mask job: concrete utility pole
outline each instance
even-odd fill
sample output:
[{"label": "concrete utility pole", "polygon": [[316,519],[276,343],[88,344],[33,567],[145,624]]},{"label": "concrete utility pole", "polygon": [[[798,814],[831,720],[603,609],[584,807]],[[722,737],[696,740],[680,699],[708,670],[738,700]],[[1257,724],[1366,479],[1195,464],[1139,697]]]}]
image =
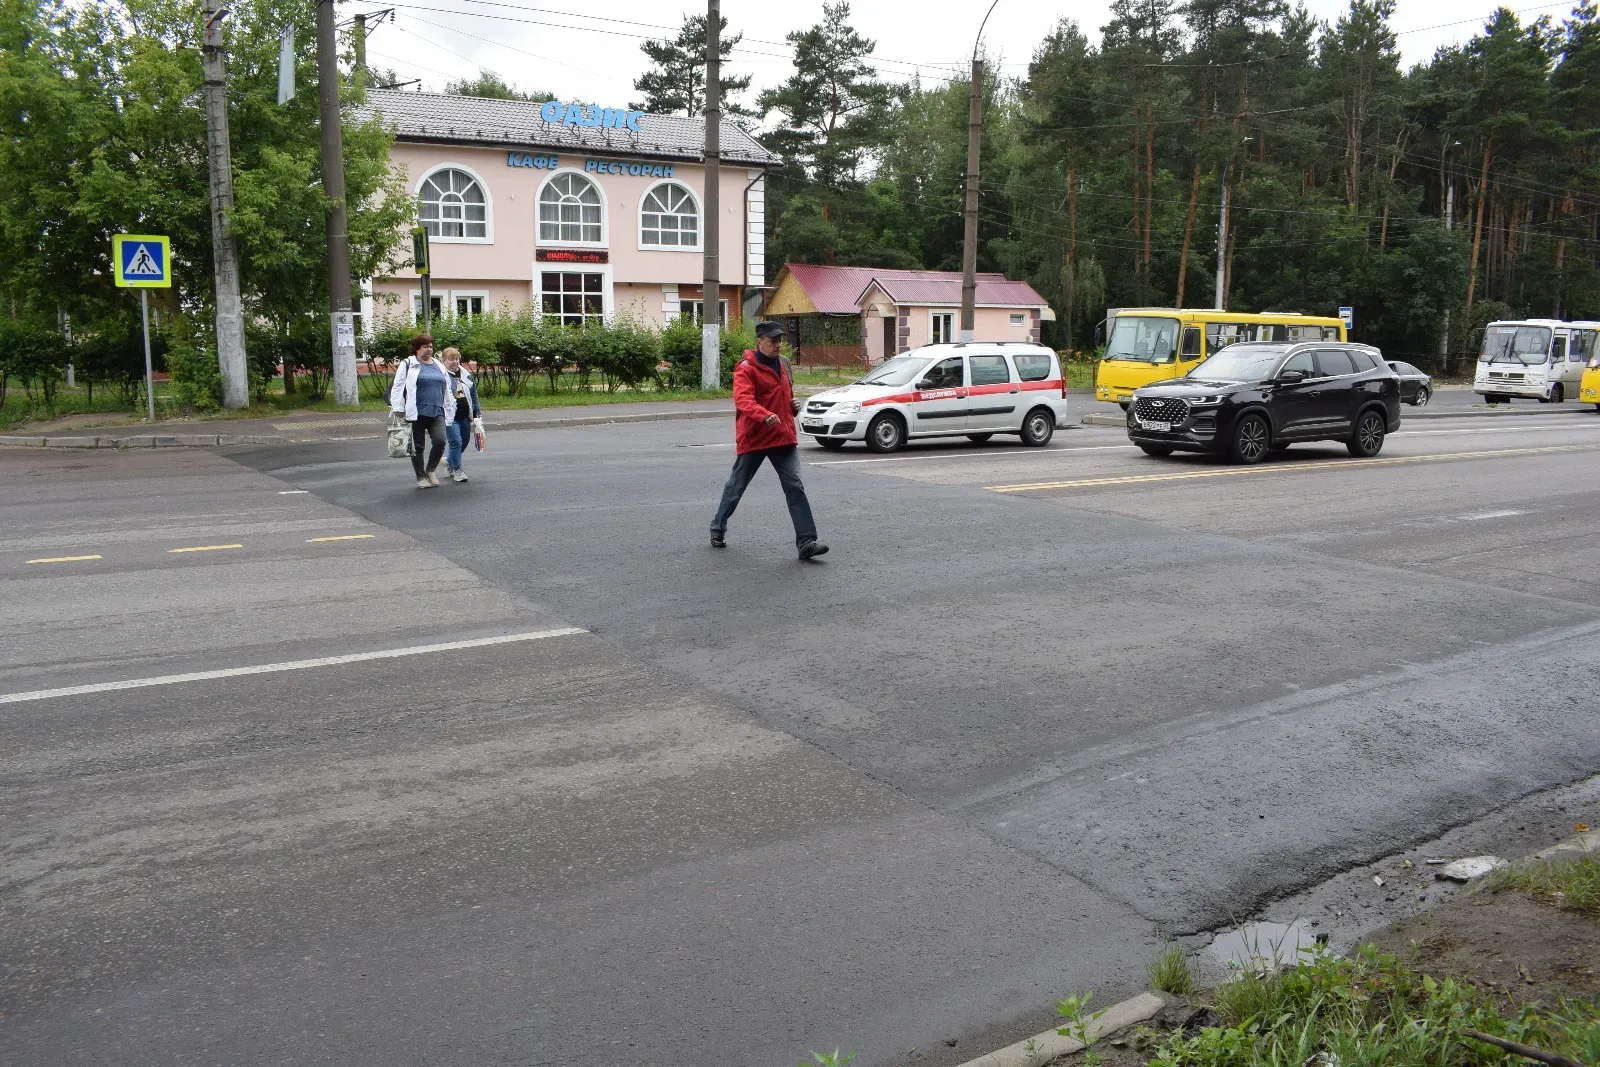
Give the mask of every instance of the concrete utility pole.
[{"label": "concrete utility pole", "polygon": [[317,63],[318,61],[322,167],[324,194],[328,202],[326,224],[327,246],[327,272],[331,310],[332,358],[335,400],[339,405],[358,405],[354,323],[351,300],[351,285],[345,199],[339,81],[335,27],[334,0],[316,0]]},{"label": "concrete utility pole", "polygon": [[[1450,309],[1447,305],[1444,311],[1444,329],[1441,338],[1439,354],[1445,365],[1444,369],[1448,371],[1450,316]],[[1454,183],[1451,177],[1448,185],[1446,198],[1445,219],[1447,232],[1453,232]]]},{"label": "concrete utility pole", "polygon": [[963,342],[975,341],[975,310],[980,164],[982,129],[983,60],[973,58],[969,106],[968,144],[964,214],[963,277],[958,341]]},{"label": "concrete utility pole", "polygon": [[1218,310],[1224,310],[1226,258],[1226,247],[1229,205],[1229,178],[1231,171],[1231,159],[1225,166],[1222,179],[1221,200],[1218,233],[1218,242],[1214,308]]},{"label": "concrete utility pole", "polygon": [[720,317],[719,313],[720,271],[719,257],[720,223],[720,5],[719,0],[708,0],[706,51],[704,178],[704,194],[705,222],[703,230],[702,355],[702,389],[712,390],[720,386]]},{"label": "concrete utility pole", "polygon": [[366,72],[366,14],[360,13],[353,16],[353,22],[352,37],[355,69],[358,74],[364,76]]},{"label": "concrete utility pole", "polygon": [[249,388],[236,248],[231,231],[233,197],[222,20],[228,13],[220,8],[220,0],[204,0],[203,61],[203,93],[206,115],[215,283],[215,328],[225,408],[243,408],[249,405]]}]

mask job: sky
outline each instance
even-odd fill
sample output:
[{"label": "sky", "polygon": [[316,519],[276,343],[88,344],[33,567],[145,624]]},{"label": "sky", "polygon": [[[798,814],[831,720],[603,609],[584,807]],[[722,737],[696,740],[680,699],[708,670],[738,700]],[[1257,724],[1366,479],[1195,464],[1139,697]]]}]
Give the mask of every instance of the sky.
[{"label": "sky", "polygon": [[[620,108],[639,98],[632,83],[649,65],[639,46],[645,39],[671,35],[688,11],[703,12],[705,7],[640,0],[611,0],[605,5],[562,0],[338,0],[340,18],[392,8],[395,15],[368,32],[368,62],[373,68],[394,70],[402,79],[421,79],[421,89],[441,92],[447,82],[491,70],[520,89],[548,91],[558,97]],[[877,44],[874,61],[885,79],[933,81],[966,76],[973,43],[986,6],[981,0],[879,0],[852,5],[852,24]],[[724,0],[722,9],[732,31],[746,35],[727,67],[731,73],[754,76],[747,105],[761,88],[781,82],[791,70],[785,34],[821,21],[822,0]],[[1025,0],[998,0],[984,32],[985,53],[1009,78],[1023,75],[1034,47],[1061,17],[1073,17],[1093,41],[1108,18],[1109,0],[1091,0],[1072,6]],[[1397,0],[1393,22],[1405,66],[1426,62],[1438,47],[1468,41],[1495,8],[1488,0]],[[1512,8],[1526,22],[1548,13],[1557,23],[1573,6],[1568,2]],[[1348,5],[1348,0],[1303,0],[1315,15],[1331,24]]]}]

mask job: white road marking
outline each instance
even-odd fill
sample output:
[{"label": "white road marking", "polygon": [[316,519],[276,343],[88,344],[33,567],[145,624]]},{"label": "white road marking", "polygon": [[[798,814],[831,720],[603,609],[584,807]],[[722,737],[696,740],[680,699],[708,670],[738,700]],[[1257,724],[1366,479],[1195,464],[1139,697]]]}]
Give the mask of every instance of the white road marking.
[{"label": "white road marking", "polygon": [[1520,509],[1510,509],[1484,513],[1460,516],[1460,521],[1476,521],[1516,516],[1528,514],[1528,511]]},{"label": "white road marking", "polygon": [[205,552],[223,550],[242,549],[243,544],[217,544],[219,545],[197,546],[168,549],[169,554],[180,553]]},{"label": "white road marking", "polygon": [[27,560],[27,564],[43,564],[98,560],[102,559],[102,555],[94,554],[92,555],[85,555],[41,558]]},{"label": "white road marking", "polygon": [[315,668],[367,661],[389,659],[528,641],[586,633],[583,628],[566,627],[556,629],[385,650],[223,669],[92,684],[0,695],[0,704],[15,703],[181,683]]},{"label": "white road marking", "polygon": [[1535,431],[1554,431],[1578,429],[1600,429],[1600,419],[1589,422],[1575,422],[1548,424],[1533,426],[1510,426],[1487,428],[1472,428],[1433,430],[1408,430],[1403,427],[1396,435],[1403,434],[1408,437],[1415,436],[1526,432]]},{"label": "white road marking", "polygon": [[316,537],[307,539],[307,543],[314,543],[344,541],[348,541],[364,539],[371,539],[376,536],[372,534],[362,534],[358,535],[348,535]]},{"label": "white road marking", "polygon": [[999,452],[987,451],[953,452],[829,461],[810,461],[811,466],[847,465],[871,463],[885,463],[950,459],[989,458],[1020,455],[1039,456],[1056,456],[1078,452],[1133,449],[1137,447],[1131,444],[1121,445],[1065,447],[1053,449],[1022,449]]},{"label": "white road marking", "polygon": [[290,495],[305,494],[310,491],[304,490],[288,490],[286,491],[279,491],[278,495]]}]

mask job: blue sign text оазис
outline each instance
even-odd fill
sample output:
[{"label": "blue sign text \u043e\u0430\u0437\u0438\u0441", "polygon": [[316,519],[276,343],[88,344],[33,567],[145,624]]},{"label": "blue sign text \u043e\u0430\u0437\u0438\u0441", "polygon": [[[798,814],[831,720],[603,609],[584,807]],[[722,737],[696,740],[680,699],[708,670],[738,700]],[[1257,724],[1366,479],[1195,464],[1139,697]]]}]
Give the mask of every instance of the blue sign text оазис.
[{"label": "blue sign text \u043e\u0430\u0437\u0438\u0441", "polygon": [[641,130],[640,121],[646,112],[625,109],[603,108],[591,105],[567,104],[557,101],[548,101],[541,107],[541,116],[547,124],[578,127],[627,129],[637,132]]}]

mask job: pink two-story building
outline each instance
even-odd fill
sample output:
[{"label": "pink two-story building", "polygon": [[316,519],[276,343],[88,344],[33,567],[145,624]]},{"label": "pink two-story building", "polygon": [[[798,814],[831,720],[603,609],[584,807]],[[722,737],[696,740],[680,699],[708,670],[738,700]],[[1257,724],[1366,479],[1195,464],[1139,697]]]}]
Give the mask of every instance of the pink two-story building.
[{"label": "pink two-story building", "polygon": [[[502,305],[533,305],[569,324],[625,317],[657,327],[684,312],[698,317],[703,301],[704,120],[555,102],[539,103],[393,90],[369,90],[367,105],[395,134],[391,163],[402,170],[430,238],[432,317],[473,316]],[[746,299],[765,283],[764,176],[781,161],[741,128],[726,121],[721,125],[720,247],[722,322],[739,321]],[[372,281],[362,300],[362,319],[419,315],[420,278],[408,268]]]}]

